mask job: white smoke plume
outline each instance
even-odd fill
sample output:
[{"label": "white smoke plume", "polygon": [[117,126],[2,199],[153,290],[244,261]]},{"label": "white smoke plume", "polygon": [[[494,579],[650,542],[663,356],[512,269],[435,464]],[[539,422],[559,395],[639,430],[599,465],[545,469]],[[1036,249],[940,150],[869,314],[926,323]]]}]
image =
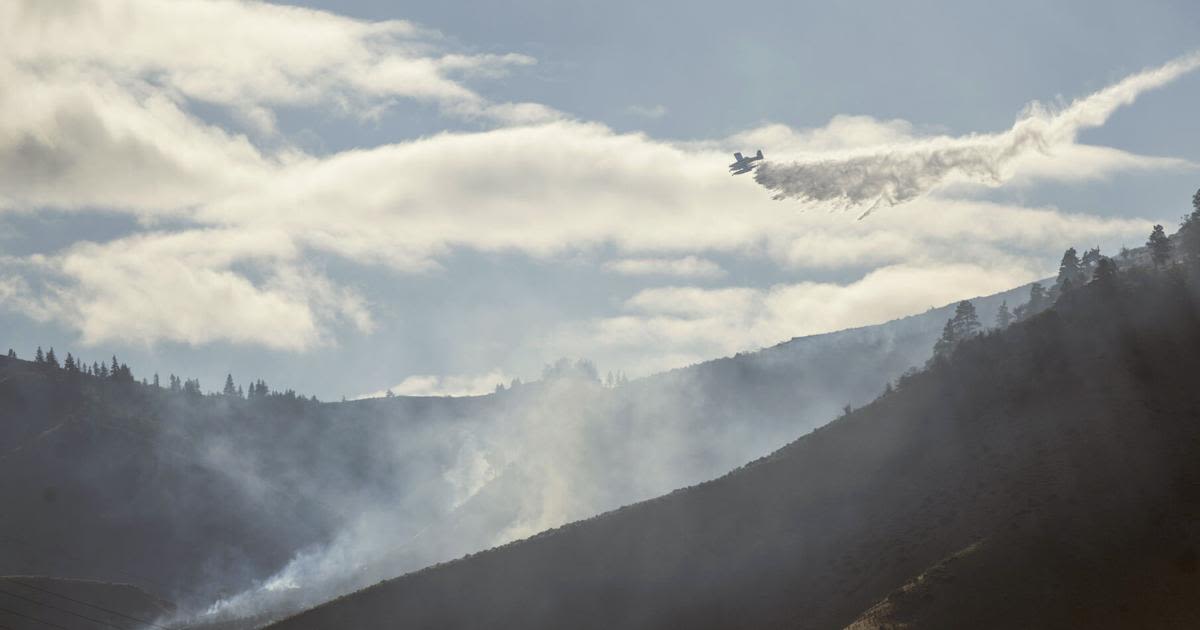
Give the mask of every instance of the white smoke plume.
[{"label": "white smoke plume", "polygon": [[998,186],[1013,176],[1013,165],[1020,158],[1033,152],[1052,153],[1056,148],[1073,145],[1080,130],[1103,125],[1119,107],[1133,103],[1143,92],[1161,87],[1200,67],[1200,53],[1192,53],[1175,59],[1159,67],[1142,71],[1055,111],[1036,102],[1030,104],[1010,129],[1002,133],[933,138],[841,157],[786,163],[764,162],[756,171],[754,180],[774,193],[775,198],[831,203],[845,207],[868,207],[863,216],[881,205],[891,206],[907,202],[950,180],[961,180]]}]

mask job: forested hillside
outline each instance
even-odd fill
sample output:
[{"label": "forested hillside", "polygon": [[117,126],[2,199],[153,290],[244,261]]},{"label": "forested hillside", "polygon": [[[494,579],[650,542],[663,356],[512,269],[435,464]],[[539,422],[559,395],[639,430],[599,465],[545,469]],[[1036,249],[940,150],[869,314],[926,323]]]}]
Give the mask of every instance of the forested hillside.
[{"label": "forested hillside", "polygon": [[1194,265],[1168,262],[1120,273],[1106,264],[1085,287],[1066,287],[1053,308],[1005,329],[971,337],[876,401],[725,477],[506,546],[389,581],[314,609],[274,626],[289,630],[359,627],[458,628],[842,627],[1038,627],[1196,627],[1200,622],[1200,579],[1196,559],[1200,540],[1200,391],[1200,283]]}]

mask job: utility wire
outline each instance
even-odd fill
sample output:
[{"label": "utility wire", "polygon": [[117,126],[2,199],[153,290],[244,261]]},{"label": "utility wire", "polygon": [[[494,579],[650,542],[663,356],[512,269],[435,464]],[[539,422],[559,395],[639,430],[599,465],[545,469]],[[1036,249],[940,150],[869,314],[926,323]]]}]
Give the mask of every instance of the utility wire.
[{"label": "utility wire", "polygon": [[20,617],[32,620],[32,621],[63,630],[71,630],[71,629],[52,622],[47,621],[6,608],[0,607],[0,612],[11,614]]},{"label": "utility wire", "polygon": [[127,629],[96,618],[86,616],[68,609],[51,604],[35,599],[27,597],[6,591],[0,589],[0,594],[8,595],[34,604],[62,612],[87,621],[119,630],[127,630]]},{"label": "utility wire", "polygon": [[105,612],[142,624],[165,630],[171,630],[164,626],[89,602],[78,599],[44,588],[36,586],[14,578],[7,578],[8,581],[18,584],[27,588],[45,593],[79,604],[86,606]]},{"label": "utility wire", "polygon": [[[0,533],[0,539],[5,539],[30,547],[39,547],[44,551],[51,551],[79,562],[90,564],[93,560],[71,552],[66,549],[60,544],[39,541],[35,541],[10,534],[6,534]],[[135,584],[138,580],[120,572],[112,572],[111,575],[116,578],[131,584]]]}]

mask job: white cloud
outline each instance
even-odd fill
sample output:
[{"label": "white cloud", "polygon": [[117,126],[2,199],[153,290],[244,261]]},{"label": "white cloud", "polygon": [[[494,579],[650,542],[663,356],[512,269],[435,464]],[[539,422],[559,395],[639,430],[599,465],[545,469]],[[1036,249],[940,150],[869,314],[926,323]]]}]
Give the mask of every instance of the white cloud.
[{"label": "white cloud", "polygon": [[[104,209],[136,215],[149,231],[108,243],[83,243],[43,256],[22,273],[42,273],[54,280],[50,288],[11,284],[7,303],[24,312],[75,326],[88,343],[112,339],[198,343],[224,340],[300,350],[332,340],[336,326],[368,331],[373,323],[366,300],[304,267],[314,251],[409,273],[437,269],[440,257],[457,247],[543,257],[612,247],[617,255],[605,267],[620,274],[716,278],[722,273],[706,253],[769,259],[792,269],[964,263],[967,253],[1021,265],[1068,239],[1129,235],[1140,223],[950,199],[945,190],[866,221],[773,201],[750,179],[729,177],[724,170],[730,143],[790,154],[835,157],[943,142],[920,135],[909,123],[839,115],[817,130],[768,125],[721,141],[671,143],[564,118],[539,103],[490,103],[462,83],[468,77],[494,77],[534,61],[524,55],[447,53],[442,36],[405,21],[363,22],[320,12],[253,2],[115,0],[103,3],[14,2],[0,7],[0,123],[0,209]],[[450,133],[326,156],[311,156],[285,143],[262,143],[254,134],[271,133],[279,106],[309,106],[366,117],[399,97],[433,102],[452,114],[514,124],[474,133]],[[1187,163],[1064,142],[1011,163],[1020,176],[1081,180],[1126,169],[1177,168]],[[1059,138],[1073,139],[1072,129],[1101,123],[1114,108],[1183,72],[1176,61],[1165,70],[1138,74],[1043,120]],[[194,100],[230,107],[256,131],[248,135],[195,117],[188,108]],[[187,227],[167,229],[164,214]]]},{"label": "white cloud", "polygon": [[604,266],[607,270],[624,275],[637,276],[667,276],[701,278],[713,278],[725,275],[724,270],[716,263],[710,260],[693,256],[686,256],[679,258],[625,258],[607,262]]},{"label": "white cloud", "polygon": [[[18,299],[7,304],[41,320],[56,320],[77,328],[85,345],[116,340],[140,345],[164,340],[195,344],[224,341],[288,350],[302,350],[332,341],[327,331],[332,323],[342,323],[366,333],[374,324],[362,298],[350,290],[337,287],[312,269],[305,269],[293,245],[279,234],[214,229],[141,234],[102,244],[80,243],[55,256],[35,258],[47,285],[35,294],[24,284],[14,283]],[[234,268],[235,263],[258,268],[264,278],[256,283]]]},{"label": "white cloud", "polygon": [[405,20],[366,22],[319,11],[253,1],[155,0],[106,0],[102,2],[47,3],[36,0],[17,0],[0,8],[0,50],[11,63],[29,69],[45,81],[69,80],[94,73],[127,83],[145,83],[164,87],[187,98],[236,107],[331,103],[352,111],[394,97],[426,100],[451,106],[484,106],[484,100],[450,75],[502,76],[508,68],[536,63],[531,57],[515,54],[472,55],[442,52],[442,36]]},{"label": "white cloud", "polygon": [[[603,354],[610,363],[624,364],[631,375],[643,375],[714,357],[767,346],[795,336],[809,335],[884,322],[961,299],[998,292],[1041,277],[1036,270],[1018,266],[959,263],[930,265],[898,264],[879,268],[850,283],[804,282],[781,284],[763,289],[744,287],[705,289],[694,287],[670,287],[645,289],[626,301],[624,315],[600,318],[581,324],[563,325],[547,342],[556,347]],[[653,354],[641,351],[648,346],[656,349]]]}]

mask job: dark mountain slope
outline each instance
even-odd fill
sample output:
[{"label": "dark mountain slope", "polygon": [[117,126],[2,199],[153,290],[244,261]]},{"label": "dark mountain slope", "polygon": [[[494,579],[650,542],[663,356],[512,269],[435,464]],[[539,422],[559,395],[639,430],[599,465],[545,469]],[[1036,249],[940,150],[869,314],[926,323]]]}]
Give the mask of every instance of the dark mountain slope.
[{"label": "dark mountain slope", "polygon": [[[1062,602],[1043,596],[1027,626],[1061,627],[1074,618],[1094,619],[1100,627],[1120,627],[1138,619],[1101,614],[1116,596],[1126,596],[1125,611],[1145,610],[1149,589],[1127,590],[1123,568],[1179,567],[1171,588],[1189,598],[1169,597],[1181,618],[1194,613],[1200,596],[1192,562],[1200,535],[1195,515],[1200,507],[1200,334],[1195,277],[1134,271],[1123,275],[1121,288],[1090,285],[1065,297],[1055,309],[1008,330],[964,343],[952,357],[905,381],[897,391],[724,478],[464,559],[398,578],[318,607],[273,627],[292,630],[383,627],[434,628],[841,627],[938,562],[981,540],[997,547],[996,557],[1027,557],[1026,572],[1057,576],[1052,584],[1072,584],[1080,596]],[[1019,578],[992,584],[982,611],[1023,605]],[[959,627],[1010,627],[983,617],[959,620]]]},{"label": "dark mountain slope", "polygon": [[[246,587],[286,563],[299,549],[329,540],[355,501],[333,504],[328,497],[349,496],[350,490],[385,493],[402,501],[398,486],[417,483],[418,471],[432,459],[454,457],[415,441],[410,448],[423,451],[409,458],[403,447],[373,448],[371,439],[381,441],[399,427],[414,435],[436,422],[451,424],[464,415],[475,415],[472,398],[448,403],[418,399],[390,402],[384,411],[372,403],[328,406],[287,398],[253,400],[192,396],[135,384],[108,381],[0,357],[0,503],[0,572],[129,582],[187,604]],[[415,491],[403,496],[418,504],[424,495]]]},{"label": "dark mountain slope", "polygon": [[[286,397],[245,400],[221,396],[197,396],[70,373],[0,356],[0,485],[0,573],[42,574],[135,583],[190,608],[252,588],[284,567],[301,552],[331,544],[341,533],[361,526],[359,514],[373,514],[369,529],[381,535],[360,551],[368,564],[355,575],[319,577],[359,586],[713,477],[774,449],[833,416],[843,404],[867,402],[906,369],[924,360],[948,313],[944,307],[888,324],[796,339],[759,352],[711,361],[607,390],[592,382],[538,382],[489,396],[465,398],[393,398],[322,404]],[[986,321],[1002,298],[1016,304],[1025,289],[976,300]],[[470,474],[479,460],[496,471],[477,488]],[[346,587],[312,581],[321,601]],[[341,563],[348,574],[357,561]]]},{"label": "dark mountain slope", "polygon": [[89,581],[26,576],[0,576],[0,626],[14,630],[42,630],[55,627],[76,628],[111,628],[152,627],[155,621],[173,612],[173,605],[130,585]]}]

